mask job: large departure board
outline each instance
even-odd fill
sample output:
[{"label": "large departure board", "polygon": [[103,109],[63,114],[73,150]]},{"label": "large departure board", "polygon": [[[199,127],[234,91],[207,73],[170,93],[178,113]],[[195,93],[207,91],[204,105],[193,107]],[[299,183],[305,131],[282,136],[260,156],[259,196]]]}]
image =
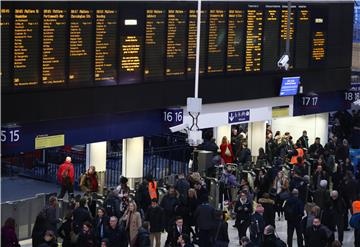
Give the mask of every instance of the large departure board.
[{"label": "large departure board", "polygon": [[[288,35],[287,32],[288,14],[288,10],[286,5],[282,5],[281,15],[281,19],[280,40],[280,50],[279,57],[285,54],[286,50],[286,44]],[[291,69],[293,67],[294,53],[294,36],[295,28],[294,24],[295,14],[295,9],[293,8],[291,9],[290,22],[290,27],[289,38],[290,42],[289,59],[289,63]]]},{"label": "large departure board", "polygon": [[228,9],[228,20],[227,43],[227,72],[238,72],[243,70],[244,64],[244,58],[243,51],[245,43],[244,39],[245,35],[244,36],[245,20],[245,11],[238,9]]},{"label": "large departure board", "polygon": [[40,79],[40,49],[39,45],[40,35],[40,9],[15,9],[14,24],[14,77],[13,81],[15,86],[26,86],[35,85],[39,83]]},{"label": "large departure board", "polygon": [[126,36],[122,36],[120,40],[120,63],[119,83],[130,83],[139,81],[142,76],[142,72],[141,68],[142,64],[142,39],[140,36],[132,35],[128,35]]},{"label": "large departure board", "polygon": [[258,6],[250,6],[250,9],[247,10],[247,16],[246,39],[245,63],[245,72],[256,72],[261,70],[262,61],[262,45],[263,23],[263,10],[259,9]]},{"label": "large departure board", "polygon": [[145,80],[164,80],[164,68],[165,38],[165,33],[166,29],[165,24],[166,10],[162,9],[150,9],[146,11],[146,23],[145,46],[145,65],[144,76]]},{"label": "large departure board", "polygon": [[180,9],[169,9],[168,12],[167,40],[166,57],[166,76],[171,77],[184,78],[185,74],[185,69],[186,47],[186,34],[187,26],[186,28],[187,11]]},{"label": "large departure board", "polygon": [[7,49],[2,49],[1,52],[1,85],[4,86],[10,86],[10,75],[9,75],[11,70],[9,60],[10,62],[10,43],[11,45],[10,38],[10,9],[6,8],[2,8],[1,11],[1,18],[0,22],[1,28],[1,43],[2,47],[7,47]]},{"label": "large departure board", "polygon": [[227,30],[226,23],[226,11],[219,9],[211,9],[209,12],[209,21],[208,44],[208,49],[207,72],[210,73],[218,73],[224,71],[226,39],[226,34]]},{"label": "large departure board", "polygon": [[70,20],[70,54],[69,69],[69,83],[91,83],[93,77],[92,68],[93,68],[92,57],[92,52],[93,46],[92,42],[93,30],[93,11],[86,9],[71,9]]},{"label": "large departure board", "polygon": [[279,59],[279,41],[280,37],[279,33],[280,27],[280,12],[281,10],[279,5],[266,5],[264,12],[264,25],[263,48],[263,71],[273,71],[277,70],[277,62]]},{"label": "large departure board", "polygon": [[[195,72],[196,52],[196,46],[197,24],[197,10],[189,10],[188,31],[188,43],[187,66],[187,73],[189,77],[194,76]],[[206,64],[205,66],[206,61],[207,43],[207,14],[208,14],[207,10],[202,10],[201,15],[200,48],[200,53],[199,70],[200,74],[204,74],[206,69]]]},{"label": "large departure board", "polygon": [[103,81],[114,82],[116,79],[116,44],[117,22],[117,10],[102,9],[100,10],[96,10],[96,21],[95,28],[96,26],[95,49],[95,81]]},{"label": "large departure board", "polygon": [[312,15],[311,19],[312,23],[311,42],[311,59],[312,65],[317,67],[320,66],[324,66],[324,65],[326,61],[326,52],[327,36],[326,38],[327,30],[327,19],[323,9],[321,9]]},{"label": "large departure board", "polygon": [[310,12],[307,6],[301,5],[302,6],[298,6],[296,20],[297,18],[296,33],[296,37],[295,52],[296,50],[295,58],[296,56],[295,63],[295,67],[299,69],[304,69],[308,68],[310,59],[310,42],[309,44],[310,36]]},{"label": "large departure board", "polygon": [[66,41],[67,31],[66,33],[67,28],[66,24],[67,16],[67,11],[63,9],[43,9],[43,25],[42,62],[42,82],[45,84],[57,84],[65,82],[65,61],[67,50]]}]

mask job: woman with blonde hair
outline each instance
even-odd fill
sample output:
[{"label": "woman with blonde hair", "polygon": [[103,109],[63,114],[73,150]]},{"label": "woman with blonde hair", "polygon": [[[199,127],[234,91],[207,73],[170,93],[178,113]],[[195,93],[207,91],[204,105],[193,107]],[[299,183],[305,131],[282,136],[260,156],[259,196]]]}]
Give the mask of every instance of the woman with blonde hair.
[{"label": "woman with blonde hair", "polygon": [[221,154],[220,154],[222,159],[224,160],[225,164],[232,163],[233,163],[234,157],[234,156],[233,152],[232,147],[229,142],[226,136],[225,135],[222,139],[222,142],[220,146]]},{"label": "woman with blonde hair", "polygon": [[123,221],[125,221],[125,228],[128,234],[130,245],[131,247],[136,246],[137,235],[139,229],[142,225],[141,215],[140,214],[137,210],[137,206],[135,202],[130,202],[127,209],[124,214],[122,218]]}]

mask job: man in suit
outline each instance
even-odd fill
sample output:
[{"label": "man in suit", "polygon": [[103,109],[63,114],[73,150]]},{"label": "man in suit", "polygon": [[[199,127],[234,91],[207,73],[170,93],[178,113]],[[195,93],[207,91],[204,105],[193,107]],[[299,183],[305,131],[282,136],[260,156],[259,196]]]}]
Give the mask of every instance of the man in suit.
[{"label": "man in suit", "polygon": [[173,225],[169,234],[171,234],[170,239],[170,246],[172,247],[176,247],[179,236],[184,235],[184,234],[189,235],[190,233],[190,228],[187,226],[183,224],[183,219],[181,216],[177,216],[175,222],[175,224]]}]

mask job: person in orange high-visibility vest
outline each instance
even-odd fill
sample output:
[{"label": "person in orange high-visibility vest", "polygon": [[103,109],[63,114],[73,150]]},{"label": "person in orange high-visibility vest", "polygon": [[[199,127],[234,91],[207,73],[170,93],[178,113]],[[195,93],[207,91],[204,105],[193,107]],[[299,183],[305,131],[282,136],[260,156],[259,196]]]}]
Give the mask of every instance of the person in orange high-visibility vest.
[{"label": "person in orange high-visibility vest", "polygon": [[297,158],[299,157],[303,158],[304,154],[304,150],[301,148],[296,148],[295,151],[296,149],[296,154],[291,157],[291,159],[290,163],[294,165],[297,164]]},{"label": "person in orange high-visibility vest", "polygon": [[148,179],[148,189],[149,195],[151,200],[156,199],[158,199],[157,186],[157,182],[152,179]]}]

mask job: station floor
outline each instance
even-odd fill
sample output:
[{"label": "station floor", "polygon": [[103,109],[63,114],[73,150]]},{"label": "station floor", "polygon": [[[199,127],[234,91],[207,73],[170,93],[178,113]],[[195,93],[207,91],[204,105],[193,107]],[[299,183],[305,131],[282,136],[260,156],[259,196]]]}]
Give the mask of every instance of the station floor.
[{"label": "station floor", "polygon": [[[50,183],[43,182],[31,179],[20,177],[9,177],[7,178],[1,178],[1,202],[11,201],[33,196],[38,193],[47,193],[59,191],[57,185]],[[282,240],[286,241],[287,231],[287,227],[286,222],[283,218],[281,221],[276,221],[276,231],[278,235]],[[235,223],[232,221],[228,221],[229,229],[230,243],[229,247],[239,246],[239,242],[236,229],[231,226]],[[345,232],[343,246],[346,247],[354,247],[354,234],[352,230]],[[26,240],[21,242],[21,247],[31,247],[31,240]],[[297,246],[296,239],[296,233],[294,233],[293,240],[293,246],[296,247]],[[165,232],[162,236],[162,244],[165,244],[166,236]]]}]

